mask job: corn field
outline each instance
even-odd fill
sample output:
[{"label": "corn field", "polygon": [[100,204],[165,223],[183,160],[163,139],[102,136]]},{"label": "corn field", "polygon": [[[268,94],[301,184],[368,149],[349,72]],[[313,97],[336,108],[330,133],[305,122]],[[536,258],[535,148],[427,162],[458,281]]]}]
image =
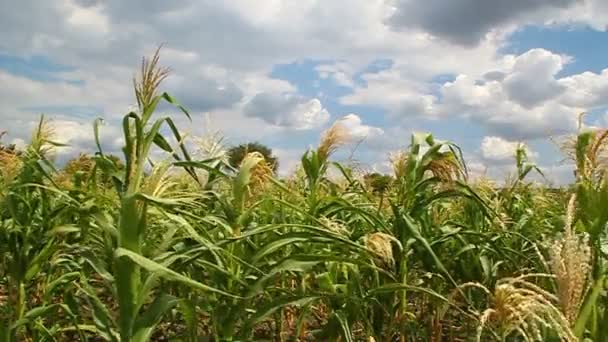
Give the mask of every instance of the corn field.
[{"label": "corn field", "polygon": [[[317,147],[303,153],[297,172],[288,177],[278,177],[260,153],[249,153],[238,167],[232,167],[219,149],[203,154],[190,152],[192,147],[172,117],[161,116],[158,104],[171,105],[188,118],[190,113],[161,88],[168,71],[158,65],[158,54],[144,61],[134,84],[137,109],[122,118],[124,144],[120,158],[104,152],[100,139],[101,121],[94,121],[91,131],[98,147],[94,155],[82,155],[61,168],[53,163],[53,150],[57,148],[51,124],[42,117],[27,146],[22,149],[3,147],[0,151],[0,341],[526,341],[608,341],[608,294],[606,290],[608,199],[608,130],[582,130],[563,142],[564,154],[576,164],[576,181],[568,187],[550,188],[531,181],[530,175],[542,172],[529,160],[523,144],[513,153],[517,174],[500,183],[482,179],[471,180],[459,147],[428,134],[413,134],[408,148],[391,156],[392,175],[368,177],[347,164],[333,161],[334,152],[350,140],[339,121],[324,133]],[[150,161],[154,151],[163,153],[160,163]]]}]

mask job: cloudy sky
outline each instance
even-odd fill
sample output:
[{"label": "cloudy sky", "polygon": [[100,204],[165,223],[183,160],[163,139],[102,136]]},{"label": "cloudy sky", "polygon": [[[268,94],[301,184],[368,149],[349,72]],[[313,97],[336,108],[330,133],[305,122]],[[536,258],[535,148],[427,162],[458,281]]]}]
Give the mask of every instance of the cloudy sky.
[{"label": "cloudy sky", "polygon": [[256,140],[271,146],[281,158],[282,172],[288,172],[307,147],[315,144],[321,132],[340,118],[357,140],[362,140],[353,157],[368,169],[384,170],[388,153],[407,146],[412,131],[431,131],[439,138],[453,141],[462,146],[471,169],[501,178],[512,163],[513,148],[517,141],[527,141],[531,154],[554,182],[567,182],[572,170],[550,138],[576,131],[578,113],[587,111],[586,125],[605,126],[608,122],[608,51],[608,2],[601,0],[227,0],[122,1],[117,0],[0,1],[0,131],[7,130],[6,142],[25,140],[41,112],[53,118],[59,138],[73,146],[62,151],[65,156],[78,150],[92,150],[92,120],[98,116],[105,119],[102,137],[107,148],[118,150],[121,142],[117,122],[134,103],[130,81],[143,55],[150,55],[158,44],[164,43],[161,61],[173,71],[164,88],[193,112],[194,122],[181,121],[183,129],[195,136],[219,129],[230,143]]}]

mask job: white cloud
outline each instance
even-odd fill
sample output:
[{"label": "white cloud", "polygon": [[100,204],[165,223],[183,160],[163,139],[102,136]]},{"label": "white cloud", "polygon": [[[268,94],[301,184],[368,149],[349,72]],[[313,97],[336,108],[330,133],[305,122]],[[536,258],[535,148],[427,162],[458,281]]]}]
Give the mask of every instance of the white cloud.
[{"label": "white cloud", "polygon": [[[61,156],[69,156],[80,152],[91,153],[96,151],[92,124],[89,122],[80,122],[68,120],[51,120],[50,123],[54,132],[54,140],[67,146],[57,148],[57,154]],[[108,152],[116,152],[120,150],[121,145],[117,146],[116,141],[121,139],[121,132],[117,126],[111,126],[108,125],[100,127],[100,140],[104,146],[112,149]]]},{"label": "white cloud", "polygon": [[10,143],[14,145],[19,150],[21,150],[25,148],[27,144],[25,140],[21,138],[13,138]]},{"label": "white cloud", "polygon": [[452,0],[448,2],[440,0],[429,0],[422,2],[411,0],[397,0],[395,7],[396,11],[390,19],[389,24],[398,29],[404,28],[416,28],[421,29],[443,39],[465,45],[475,45],[488,35],[513,23],[523,24],[532,22],[540,22],[557,14],[562,10],[568,10],[576,4],[577,0],[514,0],[510,1],[494,0]]},{"label": "white cloud", "polygon": [[100,5],[84,7],[72,2],[68,1],[66,3],[66,11],[67,23],[72,30],[83,31],[93,35],[98,35],[102,36],[109,32],[110,28],[109,19],[105,14],[103,14]]},{"label": "white cloud", "polygon": [[345,96],[340,99],[341,103],[347,105],[372,105],[379,106],[388,110],[390,115],[395,118],[399,118],[428,115],[433,113],[433,107],[434,97],[428,94],[429,89],[427,84],[410,80],[402,77],[401,73],[397,69],[393,68],[382,72],[365,74],[362,78],[366,81],[365,85],[355,88],[353,93]]},{"label": "white cloud", "polygon": [[354,88],[353,75],[355,72],[352,65],[344,62],[338,62],[331,64],[323,64],[319,65],[315,68],[318,73],[320,78],[325,79],[329,78],[333,80],[336,84],[341,86],[350,88]]},{"label": "white cloud", "polygon": [[460,73],[453,80],[439,85],[435,89],[432,83],[412,80],[400,65],[375,73],[363,74],[364,84],[356,87],[352,93],[341,98],[340,103],[350,105],[374,105],[386,109],[392,118],[403,123],[416,116],[429,119],[461,117],[472,121],[486,128],[490,133],[513,139],[531,139],[572,132],[576,127],[578,113],[586,109],[590,109],[608,104],[608,71],[597,74],[588,72],[558,79],[558,74],[572,58],[559,55],[543,49],[532,49],[520,55],[506,55],[497,60],[483,72]]},{"label": "white cloud", "polygon": [[236,104],[244,98],[244,92],[235,83],[220,77],[215,78],[204,75],[198,76],[191,75],[187,77],[179,75],[168,79],[166,83],[166,89],[186,107],[190,110],[197,112],[204,112],[215,109],[229,108]]},{"label": "white cloud", "polygon": [[[95,76],[85,73],[81,74],[82,78],[86,80],[81,86],[63,81],[46,82],[33,80],[23,77],[10,74],[0,70],[0,84],[11,84],[0,92],[0,102],[1,118],[10,137],[18,141],[29,141],[31,134],[42,113],[51,121],[57,142],[67,143],[71,146],[56,149],[60,156],[72,154],[77,151],[90,152],[94,151],[93,130],[92,123],[96,116],[105,116],[108,121],[108,125],[102,132],[102,141],[111,143],[119,133],[118,124],[114,121],[120,114],[126,112],[129,101],[127,96],[130,92],[130,87],[114,81],[111,75]],[[96,80],[89,83],[92,78]]]},{"label": "white cloud", "polygon": [[[58,116],[45,117],[45,119],[52,132],[51,139],[54,142],[59,143],[66,146],[58,146],[53,149],[55,155],[61,162],[78,153],[93,153],[97,151],[94,139],[93,126],[88,120],[84,121],[78,121],[62,118]],[[31,136],[38,125],[40,119],[35,116],[30,119],[22,120],[13,125],[8,124],[8,136],[11,142],[21,149],[30,142]],[[123,145],[116,142],[122,141],[121,131],[118,125],[101,125],[99,132],[100,141],[105,152],[114,153],[118,153]]]},{"label": "white cloud", "polygon": [[474,159],[467,161],[466,163],[469,179],[473,180],[487,177],[488,173],[488,166],[484,163],[481,161]]},{"label": "white cloud", "polygon": [[361,119],[357,114],[351,113],[339,119],[339,123],[349,132],[350,137],[357,141],[365,140],[366,141],[370,140],[372,141],[378,138],[384,134],[384,130],[378,127],[371,126],[363,124]]},{"label": "white cloud", "polygon": [[499,134],[506,137],[518,139],[531,139],[570,132],[576,128],[577,114],[581,109],[565,105],[558,100],[534,99],[535,107],[528,108],[510,98],[505,82],[492,81],[481,83],[465,75],[459,75],[455,81],[444,84],[441,88],[442,102],[436,105],[442,116],[451,116],[459,114],[468,119],[484,126],[491,132]]},{"label": "white cloud", "polygon": [[[572,132],[576,128],[577,116],[589,102],[568,100],[573,92],[577,92],[576,77],[558,79],[556,75],[571,58],[558,55],[542,49],[534,49],[517,56],[504,56],[502,69],[497,67],[492,76],[480,80],[464,75],[458,76],[455,81],[444,84],[440,89],[442,99],[439,111],[444,115],[459,113],[486,126],[490,131],[506,137],[521,139],[529,139]],[[598,92],[598,89],[589,89],[588,94]]]},{"label": "white cloud", "polygon": [[562,96],[562,101],[566,104],[572,106],[590,107],[590,108],[607,105],[608,101],[608,69],[604,69],[601,73],[585,72],[560,79],[559,82],[568,89]]},{"label": "white cloud", "polygon": [[[500,137],[492,136],[485,136],[482,141],[480,148],[482,157],[488,161],[502,163],[514,163],[514,161],[516,150],[520,142],[510,141],[504,139]],[[526,147],[527,152],[529,157],[533,157],[537,155]]]},{"label": "white cloud", "polygon": [[556,97],[563,93],[567,88],[555,79],[555,75],[562,69],[568,58],[557,55],[543,49],[533,49],[517,57],[511,73],[504,79],[504,86],[509,99],[519,104],[525,108],[530,109]]},{"label": "white cloud", "polygon": [[543,172],[546,180],[550,183],[558,186],[562,185],[571,184],[575,179],[574,175],[575,165],[571,164],[559,164],[557,165],[548,165],[540,167]]},{"label": "white cloud", "polygon": [[285,177],[292,175],[297,169],[300,163],[300,159],[303,153],[304,153],[304,149],[275,148],[272,153],[279,158],[279,168],[278,172],[280,176]]},{"label": "white cloud", "polygon": [[245,105],[244,110],[245,115],[249,117],[259,118],[272,125],[299,130],[305,130],[322,127],[329,119],[330,115],[317,98],[309,99],[292,94],[259,93],[252,100]]},{"label": "white cloud", "polygon": [[[384,0],[224,1],[177,0],[173,1],[68,0],[44,1],[25,0],[17,3],[0,2],[0,53],[21,57],[44,56],[57,63],[71,67],[69,71],[51,72],[53,81],[39,81],[0,70],[0,84],[11,85],[0,90],[0,118],[18,139],[23,139],[23,128],[43,110],[60,120],[88,126],[92,120],[91,112],[64,109],[89,107],[98,109],[112,127],[133,101],[130,79],[142,55],[151,53],[158,43],[166,42],[160,63],[172,67],[173,73],[164,88],[192,110],[195,118],[193,123],[179,122],[194,135],[200,128],[199,112],[209,112],[218,126],[233,140],[256,139],[289,129],[312,130],[322,127],[329,119],[329,109],[336,115],[352,112],[363,113],[363,109],[338,107],[342,105],[377,107],[386,111],[392,120],[389,127],[374,127],[362,123],[359,115],[350,119],[357,134],[378,137],[376,151],[393,147],[395,138],[404,136],[404,127],[412,117],[471,120],[487,130],[486,134],[510,140],[533,138],[572,131],[576,126],[577,113],[608,105],[608,71],[559,77],[569,57],[538,49],[516,56],[502,53],[507,35],[525,24],[587,24],[603,31],[608,20],[608,7],[603,0],[529,0],[503,1],[455,0],[448,4],[439,0],[425,2]],[[328,98],[331,92],[321,88],[303,96],[298,85],[271,76],[274,65],[304,60],[323,61],[316,69],[317,75],[354,91],[339,99]],[[380,71],[368,65],[379,58],[392,62]],[[447,75],[451,82],[437,81],[438,75]],[[72,137],[79,144],[88,145],[84,138]],[[66,129],[79,129],[67,122]]]},{"label": "white cloud", "polygon": [[422,2],[411,0],[397,0],[392,2],[394,6],[394,12],[389,18],[388,23],[393,29],[410,31],[415,30],[428,33],[433,36],[445,41],[465,46],[474,46],[487,40],[506,35],[526,25],[556,26],[565,25],[588,25],[597,30],[606,31],[608,24],[608,3],[603,0],[514,0],[510,1],[494,0],[452,0],[448,2],[440,0],[430,0]]}]

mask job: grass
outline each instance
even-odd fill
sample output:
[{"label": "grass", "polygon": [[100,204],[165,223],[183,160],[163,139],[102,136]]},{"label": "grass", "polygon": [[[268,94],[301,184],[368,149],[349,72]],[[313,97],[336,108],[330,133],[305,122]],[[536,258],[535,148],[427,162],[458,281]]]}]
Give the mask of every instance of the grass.
[{"label": "grass", "polygon": [[[171,118],[157,115],[158,103],[167,102],[189,118],[190,114],[174,98],[160,90],[169,70],[161,67],[158,53],[144,61],[133,85],[138,109],[125,115],[122,124],[125,145],[119,158],[101,150],[99,121],[94,123],[92,132],[99,150],[93,155],[80,155],[60,169],[51,160],[56,144],[51,126],[43,117],[23,151],[7,145],[0,148],[0,341],[251,341],[387,341],[537,340],[546,341],[607,340],[606,254],[604,248],[608,218],[608,190],[604,152],[608,135],[605,130],[583,131],[569,139],[565,153],[574,159],[578,169],[574,185],[551,190],[529,180],[530,173],[541,171],[528,158],[523,144],[513,153],[516,174],[499,187],[490,180],[470,180],[460,147],[427,134],[413,134],[408,148],[391,156],[392,175],[365,175],[350,166],[332,161],[332,154],[351,139],[339,121],[321,136],[319,146],[304,153],[297,173],[280,179],[260,153],[249,153],[237,168],[229,164],[218,135],[187,140]],[[163,152],[165,161],[151,165],[149,156]],[[340,177],[327,176],[332,167]],[[188,146],[198,147],[192,154]]]}]

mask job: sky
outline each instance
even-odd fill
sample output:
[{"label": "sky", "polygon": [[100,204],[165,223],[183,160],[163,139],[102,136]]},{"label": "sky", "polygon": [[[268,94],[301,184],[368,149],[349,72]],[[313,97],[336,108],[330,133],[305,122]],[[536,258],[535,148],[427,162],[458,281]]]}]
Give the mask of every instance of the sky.
[{"label": "sky", "polygon": [[281,174],[292,172],[305,149],[316,145],[322,132],[338,120],[349,130],[354,142],[335,157],[352,161],[365,170],[387,172],[389,154],[407,147],[412,132],[431,132],[437,139],[451,141],[462,147],[471,173],[500,179],[513,170],[513,151],[518,142],[526,143],[530,157],[541,167],[549,183],[566,184],[572,179],[572,165],[560,150],[557,141],[577,131],[579,113],[586,112],[584,127],[602,127],[608,125],[608,2],[604,0],[268,0],[171,0],[65,0],[43,1],[0,1],[0,131],[8,131],[2,142],[24,144],[42,113],[52,120],[58,140],[70,145],[57,152],[64,160],[77,153],[94,151],[92,122],[100,116],[105,122],[100,135],[106,149],[119,152],[122,143],[119,125],[122,116],[135,106],[131,82],[143,55],[150,55],[162,43],[161,63],[172,70],[163,87],[194,115],[191,123],[167,106],[160,109],[166,114],[175,116],[182,130],[193,137],[219,132],[227,145],[257,140],[271,147],[280,160]]}]

